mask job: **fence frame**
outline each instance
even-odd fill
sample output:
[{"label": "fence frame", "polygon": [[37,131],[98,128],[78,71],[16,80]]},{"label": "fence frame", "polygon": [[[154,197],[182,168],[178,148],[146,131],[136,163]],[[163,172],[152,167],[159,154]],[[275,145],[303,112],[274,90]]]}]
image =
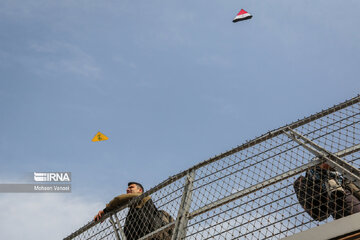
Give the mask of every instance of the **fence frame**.
[{"label": "fence frame", "polygon": [[[170,177],[156,186],[152,188],[140,196],[134,199],[128,204],[104,215],[104,219],[109,219],[113,229],[114,235],[117,240],[126,240],[126,238],[116,213],[126,208],[136,201],[140,201],[144,198],[177,181],[185,177],[185,182],[180,207],[175,222],[170,223],[141,238],[141,240],[146,240],[162,232],[174,227],[174,232],[172,240],[181,239],[185,238],[188,220],[206,212],[259,190],[296,175],[311,167],[315,166],[326,161],[329,165],[342,172],[357,185],[360,186],[360,170],[346,162],[342,157],[360,151],[360,144],[344,149],[336,153],[329,152],[323,147],[294,130],[299,127],[360,102],[360,94],[358,96],[303,119],[297,121],[269,132],[258,137],[226,152],[204,161],[180,173]],[[296,168],[256,184],[206,205],[191,212],[190,208],[192,201],[192,196],[193,184],[195,180],[196,171],[200,168],[227,157],[233,154],[256,145],[282,134],[288,136],[290,141],[296,142],[305,149],[315,156],[310,162],[300,167]],[[68,236],[63,240],[70,240],[83,233],[94,226],[101,223],[92,221]]]}]

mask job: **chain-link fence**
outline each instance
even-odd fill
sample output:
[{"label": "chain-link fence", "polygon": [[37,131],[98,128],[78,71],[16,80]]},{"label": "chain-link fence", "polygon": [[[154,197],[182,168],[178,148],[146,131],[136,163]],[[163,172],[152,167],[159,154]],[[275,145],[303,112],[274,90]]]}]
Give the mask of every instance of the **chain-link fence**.
[{"label": "chain-link fence", "polygon": [[[90,222],[64,239],[72,239],[170,239],[280,239],[348,215],[360,211],[359,193],[360,179],[360,95],[352,99],[306,118],[270,132],[229,151],[199,164],[168,179],[115,211],[106,214],[102,222]],[[158,211],[154,208],[165,211],[173,217],[174,221],[162,221]]]}]

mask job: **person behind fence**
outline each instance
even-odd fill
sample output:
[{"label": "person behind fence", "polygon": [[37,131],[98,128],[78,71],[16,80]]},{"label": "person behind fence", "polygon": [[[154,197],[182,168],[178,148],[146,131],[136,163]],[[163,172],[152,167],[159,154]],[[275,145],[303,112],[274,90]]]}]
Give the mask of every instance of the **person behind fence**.
[{"label": "person behind fence", "polygon": [[[125,220],[125,224],[123,229],[127,240],[135,240],[140,238],[152,232],[173,220],[169,214],[168,219],[164,216],[165,211],[158,211],[150,196],[148,196],[130,206],[129,205],[129,210]],[[120,195],[116,197],[108,203],[104,209],[99,211],[97,215],[94,217],[94,221],[100,221],[105,214],[114,210],[127,204],[136,197],[140,196],[144,192],[144,188],[140,183],[134,182],[129,182],[128,187],[125,194]],[[171,239],[172,231],[163,232],[163,233],[152,238],[154,240],[166,240]]]},{"label": "person behind fence", "polygon": [[353,183],[332,168],[327,163],[323,163],[311,168],[306,171],[305,177],[301,176],[294,182],[294,189],[299,202],[306,212],[315,220],[322,221],[331,216],[335,219],[337,219],[356,213],[360,213],[360,189]]}]

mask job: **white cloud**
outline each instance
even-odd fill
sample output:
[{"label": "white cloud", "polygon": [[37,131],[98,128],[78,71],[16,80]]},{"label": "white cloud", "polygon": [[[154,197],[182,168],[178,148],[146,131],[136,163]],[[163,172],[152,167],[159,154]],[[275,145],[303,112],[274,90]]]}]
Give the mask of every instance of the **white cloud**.
[{"label": "white cloud", "polygon": [[32,240],[51,239],[62,239],[70,234],[91,220],[98,210],[104,208],[103,203],[98,202],[82,197],[75,197],[70,194],[43,194],[39,193],[35,194],[2,194],[0,201],[0,205],[2,208],[0,215],[0,231],[1,239],[23,240],[24,239]]}]

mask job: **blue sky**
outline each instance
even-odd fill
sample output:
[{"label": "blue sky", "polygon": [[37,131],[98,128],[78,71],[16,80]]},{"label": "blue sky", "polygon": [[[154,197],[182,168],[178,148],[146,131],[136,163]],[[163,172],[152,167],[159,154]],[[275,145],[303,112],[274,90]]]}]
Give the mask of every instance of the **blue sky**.
[{"label": "blue sky", "polygon": [[[39,204],[50,209],[61,204],[68,212],[56,211],[69,225],[57,231],[59,238],[78,228],[114,196],[123,193],[128,181],[136,180],[144,183],[145,188],[149,189],[167,178],[200,162],[228,150],[271,130],[329,107],[359,94],[360,30],[359,1],[309,0],[292,2],[283,0],[263,1],[143,1],[68,1],[47,1],[43,0],[21,1],[2,0],[0,4],[0,127],[0,178],[2,182],[23,182],[35,171],[53,171],[72,172],[72,193],[55,195],[35,194],[1,194],[0,206],[7,209],[8,204],[23,207],[24,221],[28,224]],[[233,24],[232,19],[242,7],[253,15],[253,19]],[[23,239],[13,228],[1,229],[2,234],[13,239]],[[109,137],[108,141],[94,143],[90,140],[99,130]],[[81,204],[85,204],[74,222],[69,221],[67,213],[76,211]],[[45,239],[50,233],[45,231],[31,236],[31,224],[26,237]],[[4,214],[18,213],[16,208],[9,208]],[[22,205],[24,199],[34,207],[27,208]],[[44,210],[43,217],[50,217]]]}]

